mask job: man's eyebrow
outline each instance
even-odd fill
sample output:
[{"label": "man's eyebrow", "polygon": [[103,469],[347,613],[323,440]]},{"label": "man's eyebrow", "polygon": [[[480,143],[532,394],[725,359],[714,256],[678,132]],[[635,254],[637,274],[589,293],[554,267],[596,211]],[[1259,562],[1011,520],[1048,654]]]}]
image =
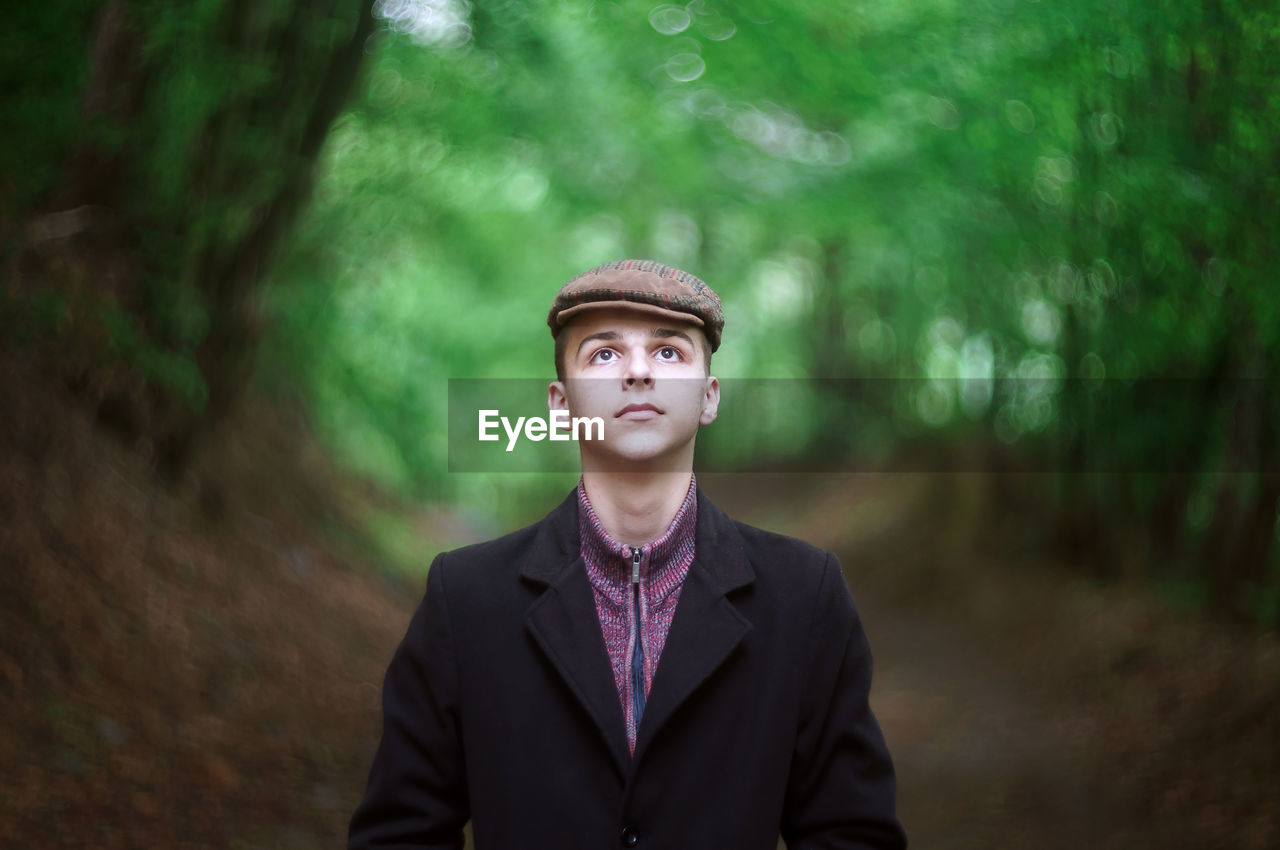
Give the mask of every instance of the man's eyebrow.
[{"label": "man's eyebrow", "polygon": [[588,335],[582,340],[579,345],[577,350],[579,354],[582,348],[589,342],[597,339],[601,340],[614,341],[620,339],[620,335],[616,332],[612,331],[603,331]]},{"label": "man's eyebrow", "polygon": [[658,338],[665,338],[678,337],[686,341],[691,346],[695,345],[692,338],[684,332],[669,328],[658,327],[651,330],[651,337]]},{"label": "man's eyebrow", "polygon": [[[695,345],[692,339],[687,333],[671,328],[655,327],[650,330],[651,338],[665,339],[675,337],[682,339],[691,346]],[[588,343],[594,340],[616,341],[620,339],[621,335],[614,331],[602,331],[587,336],[579,343],[578,352]]]}]

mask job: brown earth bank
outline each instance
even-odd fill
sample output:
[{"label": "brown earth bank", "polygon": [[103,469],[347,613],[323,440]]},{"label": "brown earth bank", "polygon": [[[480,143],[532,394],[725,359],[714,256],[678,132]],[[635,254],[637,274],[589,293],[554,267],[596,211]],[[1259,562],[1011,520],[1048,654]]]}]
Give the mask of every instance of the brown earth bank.
[{"label": "brown earth bank", "polygon": [[[396,580],[379,568],[349,506],[382,497],[335,471],[295,417],[265,403],[250,403],[182,481],[162,486],[149,467],[145,441],[125,446],[95,427],[80,401],[58,391],[32,366],[0,365],[0,764],[0,846],[252,848],[343,846],[347,819],[361,792],[378,729],[378,684],[421,591],[421,578]],[[1036,517],[998,492],[1033,492],[1037,483],[913,473],[855,476],[699,476],[712,498],[743,519],[810,539],[841,555],[878,659],[873,701],[899,767],[902,817],[916,848],[1275,847],[1280,841],[1275,788],[1280,757],[1280,653],[1271,637],[1230,631],[1171,611],[1138,587],[1099,587],[1081,577],[1080,565],[1050,559],[1017,529]]]},{"label": "brown earth bank", "polygon": [[376,733],[379,679],[421,590],[372,570],[334,536],[346,524],[329,492],[336,481],[304,434],[274,410],[254,409],[230,429],[237,437],[212,444],[185,480],[162,487],[147,464],[145,443],[125,448],[96,429],[80,403],[47,388],[39,371],[5,366],[0,414],[0,564],[0,835],[0,846],[103,848],[278,848],[342,846],[347,818],[361,789]]}]

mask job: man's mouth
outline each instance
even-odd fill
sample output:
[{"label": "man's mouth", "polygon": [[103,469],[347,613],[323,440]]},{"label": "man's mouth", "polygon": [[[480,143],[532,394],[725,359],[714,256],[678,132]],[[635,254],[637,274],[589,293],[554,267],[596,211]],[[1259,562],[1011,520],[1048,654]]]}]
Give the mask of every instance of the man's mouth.
[{"label": "man's mouth", "polygon": [[640,404],[631,404],[624,407],[615,414],[615,418],[622,418],[639,420],[650,419],[655,417],[664,413],[661,409],[654,405],[649,403],[642,403]]}]

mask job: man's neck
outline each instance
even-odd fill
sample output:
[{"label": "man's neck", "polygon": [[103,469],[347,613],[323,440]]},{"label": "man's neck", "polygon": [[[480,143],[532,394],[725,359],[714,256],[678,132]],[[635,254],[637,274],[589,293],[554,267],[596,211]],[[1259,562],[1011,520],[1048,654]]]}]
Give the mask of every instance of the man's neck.
[{"label": "man's neck", "polygon": [[610,537],[627,545],[641,547],[656,539],[666,532],[684,500],[690,486],[691,472],[657,472],[613,473],[583,471],[583,483],[592,508]]}]

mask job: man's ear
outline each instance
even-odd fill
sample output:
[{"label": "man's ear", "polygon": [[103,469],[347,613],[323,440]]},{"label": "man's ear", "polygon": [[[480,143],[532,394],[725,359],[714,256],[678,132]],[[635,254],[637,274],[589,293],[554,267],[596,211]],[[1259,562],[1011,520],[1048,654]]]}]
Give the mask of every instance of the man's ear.
[{"label": "man's ear", "polygon": [[[547,394],[547,406],[549,411],[562,410],[569,411],[566,389],[564,383],[558,379],[549,383]],[[567,425],[564,430],[568,430]]]},{"label": "man's ear", "polygon": [[708,425],[715,421],[718,413],[718,407],[720,399],[720,390],[718,379],[713,376],[708,376],[701,412],[699,419],[700,425]]}]

